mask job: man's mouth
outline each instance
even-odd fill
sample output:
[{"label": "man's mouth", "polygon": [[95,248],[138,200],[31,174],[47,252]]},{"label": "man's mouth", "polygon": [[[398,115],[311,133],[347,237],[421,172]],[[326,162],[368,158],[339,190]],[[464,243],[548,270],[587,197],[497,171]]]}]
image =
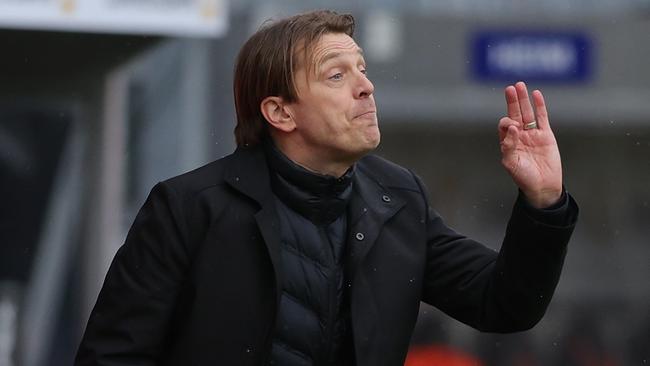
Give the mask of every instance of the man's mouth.
[{"label": "man's mouth", "polygon": [[375,110],[372,110],[361,113],[354,118],[360,118],[372,116],[376,114],[376,112]]}]

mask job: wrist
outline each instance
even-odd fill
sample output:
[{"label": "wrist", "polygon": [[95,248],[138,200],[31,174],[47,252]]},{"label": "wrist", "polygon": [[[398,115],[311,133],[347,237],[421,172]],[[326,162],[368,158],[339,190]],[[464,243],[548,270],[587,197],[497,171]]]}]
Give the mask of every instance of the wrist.
[{"label": "wrist", "polygon": [[535,208],[540,209],[544,209],[552,206],[559,202],[562,196],[562,190],[561,188],[558,190],[545,190],[537,192],[523,192],[526,200],[529,204]]}]

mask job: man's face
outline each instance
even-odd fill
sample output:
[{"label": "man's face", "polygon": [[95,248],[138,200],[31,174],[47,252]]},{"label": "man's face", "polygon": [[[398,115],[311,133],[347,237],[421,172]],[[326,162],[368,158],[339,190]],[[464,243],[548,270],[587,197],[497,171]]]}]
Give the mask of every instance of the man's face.
[{"label": "man's face", "polygon": [[295,123],[298,142],[320,158],[335,161],[354,161],[378,146],[380,139],[374,96],[374,86],[366,76],[366,66],[361,50],[352,38],[342,33],[324,34],[311,51],[311,65],[303,61],[295,74],[295,82],[298,96],[297,101],[287,106]]}]

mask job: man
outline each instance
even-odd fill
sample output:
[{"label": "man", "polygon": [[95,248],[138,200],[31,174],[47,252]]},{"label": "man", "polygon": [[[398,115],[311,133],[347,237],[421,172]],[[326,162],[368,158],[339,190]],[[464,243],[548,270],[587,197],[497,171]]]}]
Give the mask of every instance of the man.
[{"label": "man", "polygon": [[234,87],[237,116],[236,136],[239,147],[234,154],[155,186],[111,265],[79,350],[76,365],[403,365],[421,299],[461,321],[483,331],[508,332],[529,329],[542,317],[557,284],[567,244],[577,217],[577,205],[563,190],[560,158],[541,93],[533,92],[534,111],[523,82],[505,89],[508,115],[499,122],[503,164],[521,190],[499,254],[447,228],[428,203],[422,181],[410,171],[368,153],[380,143],[373,84],[368,80],[362,51],[353,40],[354,18],[324,10],[299,15],[264,26],[245,43],[238,57]]}]

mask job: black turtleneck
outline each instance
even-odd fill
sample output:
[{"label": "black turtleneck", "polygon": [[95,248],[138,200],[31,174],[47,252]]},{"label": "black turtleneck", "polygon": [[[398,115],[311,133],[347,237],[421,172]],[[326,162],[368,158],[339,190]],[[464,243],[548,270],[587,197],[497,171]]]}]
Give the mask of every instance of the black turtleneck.
[{"label": "black turtleneck", "polygon": [[352,184],[354,173],[354,166],[348,169],[344,175],[338,178],[330,175],[322,175],[308,170],[293,162],[287,157],[271,142],[267,141],[265,145],[271,180],[272,190],[282,202],[317,225],[329,225],[344,213],[352,193]]}]

